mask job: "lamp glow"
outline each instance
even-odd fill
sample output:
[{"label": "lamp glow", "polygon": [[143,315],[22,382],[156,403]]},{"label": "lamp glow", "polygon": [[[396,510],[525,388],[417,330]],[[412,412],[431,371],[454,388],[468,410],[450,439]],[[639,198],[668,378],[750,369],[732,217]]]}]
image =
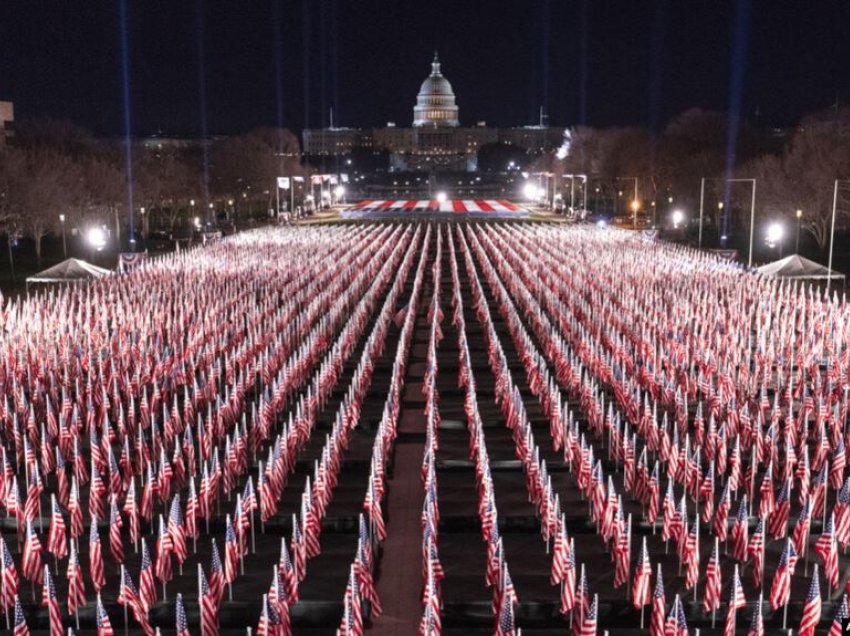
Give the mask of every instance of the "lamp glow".
[{"label": "lamp glow", "polygon": [[535,184],[527,181],[523,187],[523,193],[526,199],[531,200],[535,199],[537,195],[538,189]]},{"label": "lamp glow", "polygon": [[102,228],[94,227],[87,232],[87,239],[89,243],[95,250],[100,251],[105,247],[107,240],[106,234]]},{"label": "lamp glow", "polygon": [[440,204],[444,204],[447,200],[447,196],[446,192],[442,191],[441,191],[436,194],[436,201]]},{"label": "lamp glow", "polygon": [[337,199],[341,198],[345,193],[345,189],[342,185],[338,185],[334,190],[334,194]]},{"label": "lamp glow", "polygon": [[771,247],[779,243],[784,236],[784,227],[781,223],[773,222],[767,227],[766,240]]},{"label": "lamp glow", "polygon": [[685,217],[682,211],[677,209],[673,211],[671,217],[673,222],[674,228],[678,228],[683,222]]}]

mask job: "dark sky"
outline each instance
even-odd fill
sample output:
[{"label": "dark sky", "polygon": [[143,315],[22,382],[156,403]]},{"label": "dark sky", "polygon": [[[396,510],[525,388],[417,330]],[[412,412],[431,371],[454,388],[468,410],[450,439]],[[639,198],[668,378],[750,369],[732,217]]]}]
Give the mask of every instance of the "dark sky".
[{"label": "dark sky", "polygon": [[[657,127],[691,105],[724,110],[739,100],[743,119],[771,125],[792,125],[802,113],[850,98],[850,1],[846,0],[707,0],[521,0],[300,0],[277,2],[266,0],[4,0],[0,9],[0,98],[15,101],[17,118],[44,115],[70,119],[103,135],[123,132],[120,3],[126,2],[130,58],[130,95],[133,133],[197,134],[202,128],[202,77],[205,87],[208,132],[231,133],[280,122],[295,130],[328,122],[328,110],[333,106],[337,125],[379,126],[390,120],[409,126],[416,94],[436,47],[457,96],[462,124],[521,125],[535,122],[542,103],[554,124],[644,124]],[[735,99],[734,68],[743,90]]]}]

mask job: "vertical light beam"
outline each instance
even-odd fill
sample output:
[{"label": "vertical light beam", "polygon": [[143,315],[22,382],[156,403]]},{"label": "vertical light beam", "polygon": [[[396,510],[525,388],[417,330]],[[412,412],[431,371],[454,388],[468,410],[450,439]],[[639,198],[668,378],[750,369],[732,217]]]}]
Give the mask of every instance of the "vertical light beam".
[{"label": "vertical light beam", "polygon": [[134,245],[135,239],[134,224],[133,160],[132,155],[132,128],[130,94],[130,64],[129,37],[127,23],[127,0],[119,0],[119,22],[122,74],[122,98],[124,114],[125,152],[128,221],[128,238],[131,249]]},{"label": "vertical light beam", "polygon": [[737,0],[734,4],[735,9],[730,78],[728,118],[726,163],[723,196],[724,205],[721,226],[721,237],[729,236],[730,207],[730,184],[728,180],[734,176],[738,133],[739,135],[743,85],[746,67],[749,38],[751,7],[751,0]]}]

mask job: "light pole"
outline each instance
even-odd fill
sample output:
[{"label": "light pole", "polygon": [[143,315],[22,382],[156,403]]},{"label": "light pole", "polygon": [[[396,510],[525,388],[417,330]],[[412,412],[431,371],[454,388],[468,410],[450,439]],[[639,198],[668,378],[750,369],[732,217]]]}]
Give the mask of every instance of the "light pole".
[{"label": "light pole", "polygon": [[797,209],[796,212],[797,225],[796,230],[796,236],[795,253],[799,254],[800,231],[801,225],[801,220],[803,213],[802,209]]},{"label": "light pole", "polygon": [[843,180],[835,179],[834,190],[831,224],[830,241],[828,267],[829,271],[828,275],[826,292],[829,292],[831,284],[833,256],[834,250],[834,238],[838,199],[839,183]]},{"label": "light pole", "polygon": [[68,257],[67,247],[66,232],[66,227],[65,223],[66,221],[66,217],[64,213],[59,215],[59,219],[61,223],[62,230],[63,246],[64,258],[67,259]]},{"label": "light pole", "polygon": [[756,179],[752,178],[735,178],[726,180],[730,183],[741,182],[747,182],[752,184],[751,207],[750,229],[749,248],[748,267],[752,267],[754,232],[754,215],[756,191]]},{"label": "light pole", "polygon": [[570,179],[570,210],[573,215],[575,215],[575,186],[574,188],[575,179],[580,179],[582,187],[582,209],[586,209],[587,205],[587,174],[565,174],[561,177]]}]

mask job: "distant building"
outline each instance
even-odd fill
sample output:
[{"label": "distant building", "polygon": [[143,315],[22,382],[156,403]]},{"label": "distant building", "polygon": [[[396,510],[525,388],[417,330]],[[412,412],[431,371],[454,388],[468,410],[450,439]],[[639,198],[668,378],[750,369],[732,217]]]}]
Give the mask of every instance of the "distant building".
[{"label": "distant building", "polygon": [[0,101],[0,147],[5,146],[6,138],[11,136],[12,132],[8,124],[14,123],[14,112],[13,103],[11,102]]},{"label": "distant building", "polygon": [[473,127],[460,127],[459,110],[451,84],[442,73],[438,57],[435,53],[431,73],[422,83],[414,105],[412,127],[404,128],[389,124],[383,128],[363,129],[341,128],[311,129],[303,131],[303,147],[306,155],[336,157],[348,155],[356,148],[386,149],[390,154],[390,164],[394,170],[432,171],[437,170],[477,170],[478,151],[483,145],[497,143],[512,144],[523,148],[532,153],[541,153],[558,147],[562,142],[564,129],[546,126],[530,126],[504,129],[490,128],[483,122]]}]

